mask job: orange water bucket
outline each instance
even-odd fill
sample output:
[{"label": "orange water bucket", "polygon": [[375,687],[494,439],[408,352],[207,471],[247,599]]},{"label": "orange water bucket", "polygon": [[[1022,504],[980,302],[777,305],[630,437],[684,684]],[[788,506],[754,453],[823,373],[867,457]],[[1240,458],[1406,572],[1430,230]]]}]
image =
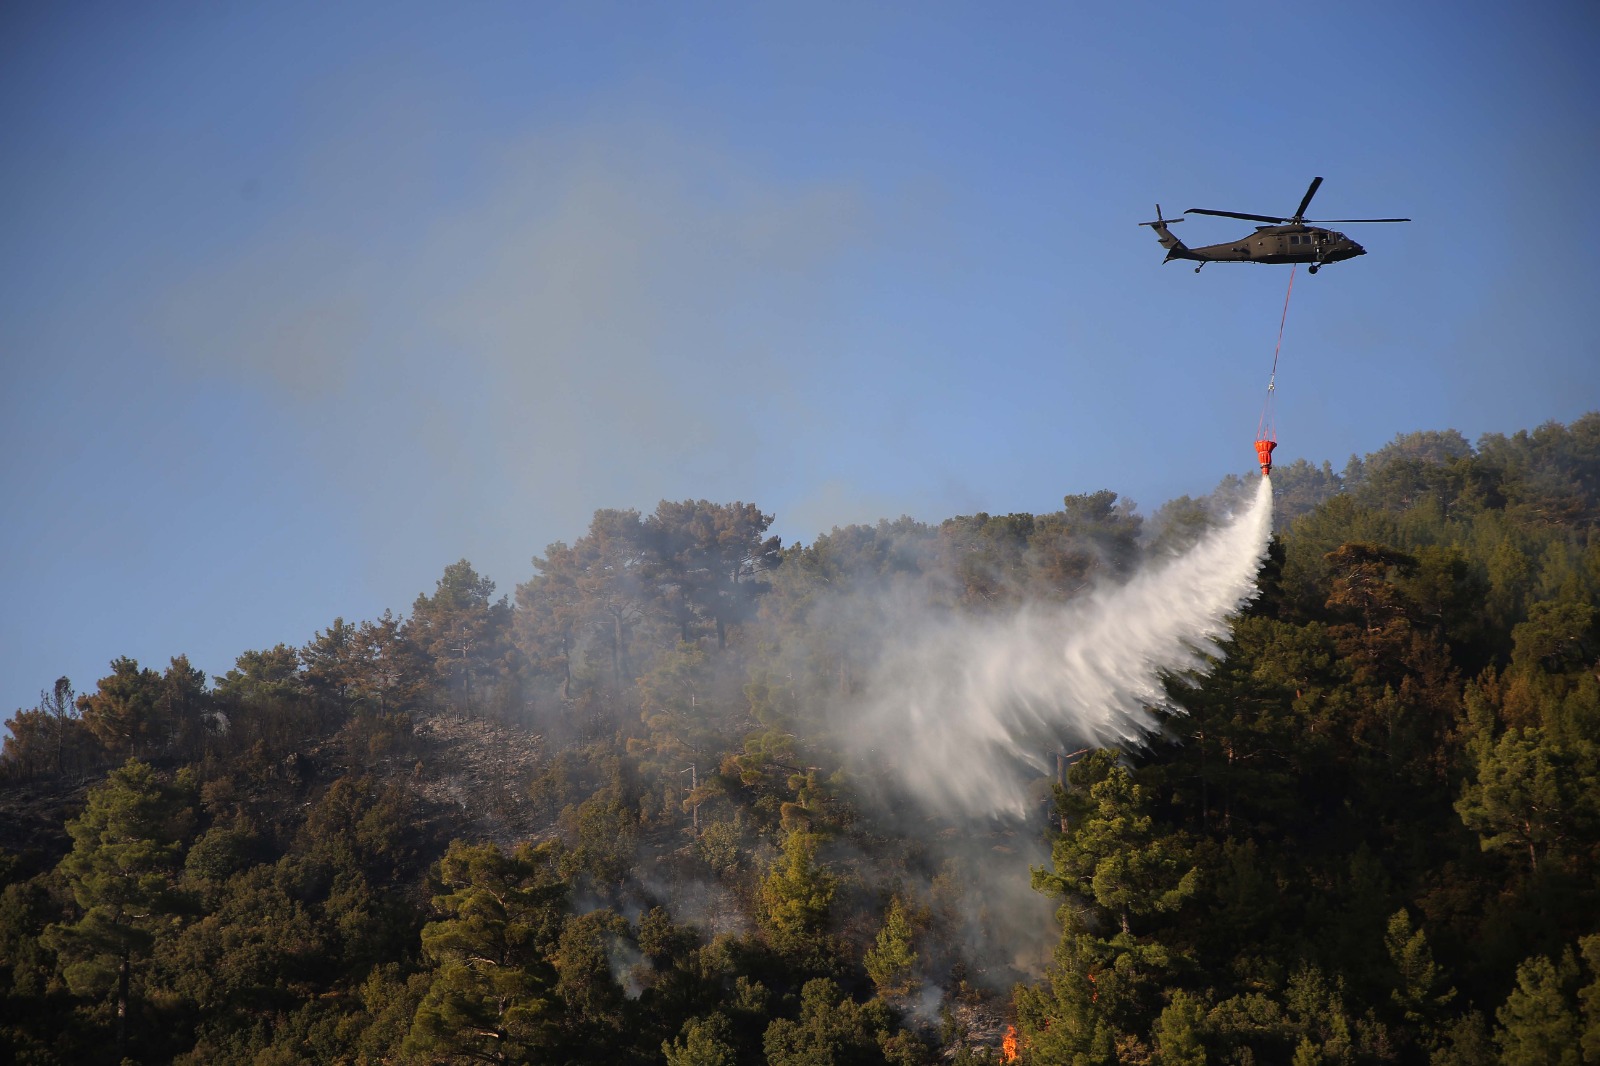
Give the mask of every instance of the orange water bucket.
[{"label": "orange water bucket", "polygon": [[1262,474],[1266,476],[1270,475],[1272,463],[1272,453],[1276,446],[1276,441],[1268,439],[1255,440],[1255,447],[1260,465]]}]

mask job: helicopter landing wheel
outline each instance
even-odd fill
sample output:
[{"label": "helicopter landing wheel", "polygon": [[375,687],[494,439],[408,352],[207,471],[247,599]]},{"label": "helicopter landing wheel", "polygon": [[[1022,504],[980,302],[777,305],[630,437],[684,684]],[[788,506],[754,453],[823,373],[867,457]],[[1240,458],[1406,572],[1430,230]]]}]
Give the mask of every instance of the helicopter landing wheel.
[{"label": "helicopter landing wheel", "polygon": [[1316,263],[1310,265],[1309,269],[1309,273],[1314,275],[1319,269],[1321,264],[1314,264]]}]

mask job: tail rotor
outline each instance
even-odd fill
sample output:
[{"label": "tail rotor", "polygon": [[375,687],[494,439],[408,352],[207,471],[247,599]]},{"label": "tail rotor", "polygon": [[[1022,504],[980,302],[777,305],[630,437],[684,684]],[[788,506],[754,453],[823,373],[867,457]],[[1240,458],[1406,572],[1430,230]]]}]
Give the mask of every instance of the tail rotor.
[{"label": "tail rotor", "polygon": [[1138,225],[1145,226],[1149,226],[1155,228],[1164,228],[1168,225],[1177,223],[1186,220],[1182,217],[1171,219],[1163,219],[1161,207],[1157,203],[1157,219],[1153,221],[1142,222]]}]

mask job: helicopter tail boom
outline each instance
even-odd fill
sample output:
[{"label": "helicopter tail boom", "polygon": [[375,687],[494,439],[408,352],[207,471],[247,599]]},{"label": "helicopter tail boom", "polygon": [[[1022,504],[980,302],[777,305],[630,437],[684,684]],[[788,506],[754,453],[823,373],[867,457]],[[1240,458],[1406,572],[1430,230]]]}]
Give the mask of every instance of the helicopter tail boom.
[{"label": "helicopter tail boom", "polygon": [[1169,224],[1184,221],[1182,218],[1166,219],[1162,216],[1160,205],[1157,203],[1157,220],[1142,222],[1140,226],[1150,226],[1154,231],[1161,246],[1167,250],[1166,263],[1175,259],[1197,259],[1183,242],[1170,232],[1168,228]]}]

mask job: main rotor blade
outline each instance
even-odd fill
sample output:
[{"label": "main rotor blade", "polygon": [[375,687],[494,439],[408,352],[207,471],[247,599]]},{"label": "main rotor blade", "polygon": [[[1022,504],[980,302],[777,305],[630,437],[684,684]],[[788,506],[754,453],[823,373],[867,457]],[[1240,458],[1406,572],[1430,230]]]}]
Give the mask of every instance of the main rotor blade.
[{"label": "main rotor blade", "polygon": [[1186,213],[1192,213],[1228,217],[1274,224],[1286,222],[1290,220],[1280,217],[1202,209],[1187,209]]},{"label": "main rotor blade", "polygon": [[1406,222],[1413,221],[1409,218],[1384,218],[1382,219],[1345,219],[1323,220],[1300,220],[1306,224],[1319,225],[1337,223],[1383,223]]},{"label": "main rotor blade", "polygon": [[1309,187],[1292,218],[1296,220],[1302,220],[1304,212],[1323,181],[1322,177],[1319,176],[1314,178]]}]

